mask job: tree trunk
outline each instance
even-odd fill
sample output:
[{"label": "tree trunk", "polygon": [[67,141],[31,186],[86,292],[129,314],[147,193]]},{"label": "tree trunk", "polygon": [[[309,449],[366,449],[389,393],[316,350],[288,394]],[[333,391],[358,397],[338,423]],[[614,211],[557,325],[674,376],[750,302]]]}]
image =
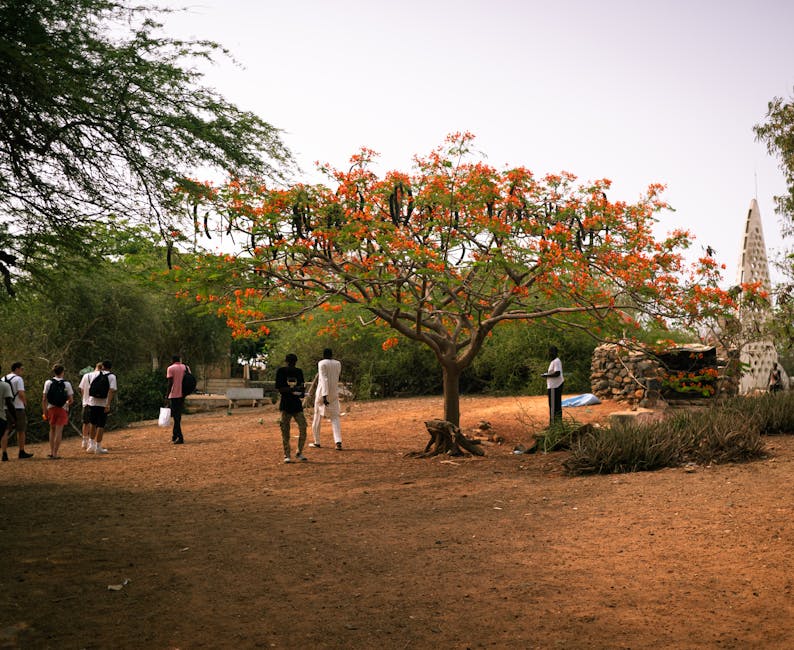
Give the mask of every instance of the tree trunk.
[{"label": "tree trunk", "polygon": [[443,377],[443,389],[444,419],[457,427],[460,425],[460,406],[459,383],[461,370],[455,362],[446,362],[442,361]]},{"label": "tree trunk", "polygon": [[468,439],[461,431],[459,427],[446,420],[430,420],[425,422],[430,438],[423,452],[410,452],[406,456],[425,458],[441,455],[458,456],[463,456],[467,453],[478,456],[484,456],[484,452],[477,441]]}]

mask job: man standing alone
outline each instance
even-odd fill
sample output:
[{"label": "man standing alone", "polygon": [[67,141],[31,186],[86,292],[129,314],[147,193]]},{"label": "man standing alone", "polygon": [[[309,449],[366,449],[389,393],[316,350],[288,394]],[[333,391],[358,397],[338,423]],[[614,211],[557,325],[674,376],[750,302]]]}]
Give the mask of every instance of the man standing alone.
[{"label": "man standing alone", "polygon": [[183,444],[184,442],[181,426],[181,419],[184,406],[185,397],[183,393],[183,381],[185,376],[189,369],[186,365],[182,363],[180,355],[173,355],[171,364],[167,369],[166,375],[168,380],[168,390],[167,397],[170,401],[171,414],[173,419],[172,440],[173,444]]},{"label": "man standing alone", "polygon": [[318,364],[318,379],[315,397],[313,424],[313,432],[314,442],[310,447],[320,447],[320,430],[322,419],[325,415],[330,418],[335,445],[337,450],[342,451],[341,425],[340,418],[341,411],[339,397],[339,379],[341,372],[341,363],[337,360],[332,358],[333,354],[329,347],[323,350],[323,358]]},{"label": "man standing alone", "polygon": [[549,351],[550,364],[547,372],[540,375],[546,379],[550,419],[550,426],[554,425],[555,421],[562,421],[562,412],[561,397],[564,381],[562,363],[558,356],[558,351],[556,346],[550,346]]}]

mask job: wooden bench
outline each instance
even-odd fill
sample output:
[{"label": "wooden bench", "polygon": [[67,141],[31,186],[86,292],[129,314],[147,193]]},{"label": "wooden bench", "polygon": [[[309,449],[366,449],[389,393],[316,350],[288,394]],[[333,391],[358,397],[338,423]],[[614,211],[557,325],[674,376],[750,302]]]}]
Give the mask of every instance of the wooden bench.
[{"label": "wooden bench", "polygon": [[228,408],[233,408],[238,400],[252,400],[252,407],[256,407],[258,402],[264,399],[264,389],[260,387],[259,388],[251,387],[233,387],[226,390],[225,395],[229,402]]}]

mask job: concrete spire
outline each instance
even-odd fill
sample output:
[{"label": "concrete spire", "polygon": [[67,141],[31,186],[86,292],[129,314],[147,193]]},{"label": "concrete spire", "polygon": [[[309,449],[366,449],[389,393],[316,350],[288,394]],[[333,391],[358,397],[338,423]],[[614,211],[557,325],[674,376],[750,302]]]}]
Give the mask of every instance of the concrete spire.
[{"label": "concrete spire", "polygon": [[[740,353],[740,360],[744,368],[740,383],[740,393],[745,394],[767,389],[769,376],[773,366],[778,360],[778,355],[772,340],[753,340],[753,334],[762,328],[764,319],[770,315],[768,311],[755,308],[742,310],[740,316],[743,330],[751,341],[743,346]],[[739,285],[759,282],[764,290],[771,294],[771,285],[769,267],[760,212],[755,197],[750,203],[743,234],[737,280]]]},{"label": "concrete spire", "polygon": [[738,269],[738,284],[761,282],[764,289],[769,292],[771,291],[770,275],[760,211],[756,200],[752,198],[746,220],[744,232],[742,237],[740,263]]}]

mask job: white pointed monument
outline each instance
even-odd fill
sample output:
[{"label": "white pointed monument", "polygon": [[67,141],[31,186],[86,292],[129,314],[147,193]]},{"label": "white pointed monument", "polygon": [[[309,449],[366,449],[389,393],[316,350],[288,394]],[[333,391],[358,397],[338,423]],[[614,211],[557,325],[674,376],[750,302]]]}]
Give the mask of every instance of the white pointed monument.
[{"label": "white pointed monument", "polygon": [[756,199],[752,199],[746,220],[744,233],[742,238],[741,255],[738,273],[738,284],[760,282],[763,289],[770,292],[771,288],[770,276],[760,212]]},{"label": "white pointed monument", "polygon": [[[756,199],[752,199],[747,216],[742,240],[740,260],[737,279],[740,286],[758,282],[763,290],[771,295],[771,281],[760,213]],[[739,388],[740,394],[747,394],[759,390],[766,390],[770,373],[774,364],[778,361],[778,355],[771,339],[753,341],[744,345],[740,354],[740,360],[744,367]],[[743,329],[750,336],[761,327],[763,320],[770,315],[768,310],[746,309],[741,311],[741,318]]]}]

